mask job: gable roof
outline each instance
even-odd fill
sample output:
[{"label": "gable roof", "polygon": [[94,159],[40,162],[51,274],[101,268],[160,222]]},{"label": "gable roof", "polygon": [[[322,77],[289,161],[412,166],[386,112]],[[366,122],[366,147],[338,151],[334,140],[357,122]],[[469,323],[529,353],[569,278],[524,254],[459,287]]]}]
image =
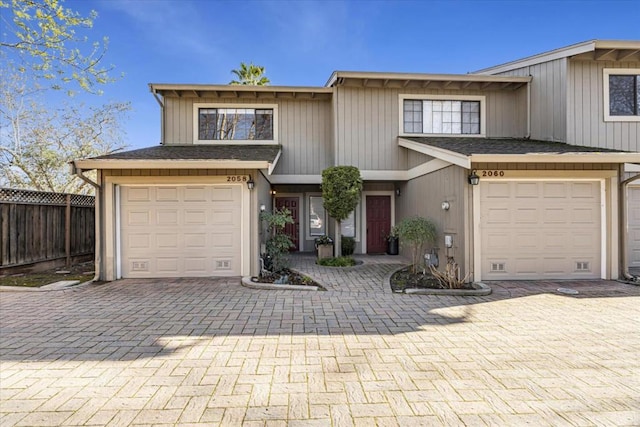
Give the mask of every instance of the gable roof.
[{"label": "gable roof", "polygon": [[590,147],[570,145],[565,143],[512,138],[507,139],[464,137],[399,137],[399,145],[406,148],[470,169],[471,162],[555,163],[640,163],[640,153]]},{"label": "gable roof", "polygon": [[121,152],[85,159],[75,160],[74,165],[78,168],[86,170],[91,169],[148,169],[163,168],[167,169],[200,168],[218,169],[231,168],[245,168],[268,169],[270,173],[275,167],[281,153],[281,145],[230,145],[162,145]]},{"label": "gable roof", "polygon": [[479,74],[484,75],[501,73],[558,59],[570,57],[577,59],[597,60],[620,61],[640,61],[640,40],[590,40],[516,60],[472,72],[472,74]]}]

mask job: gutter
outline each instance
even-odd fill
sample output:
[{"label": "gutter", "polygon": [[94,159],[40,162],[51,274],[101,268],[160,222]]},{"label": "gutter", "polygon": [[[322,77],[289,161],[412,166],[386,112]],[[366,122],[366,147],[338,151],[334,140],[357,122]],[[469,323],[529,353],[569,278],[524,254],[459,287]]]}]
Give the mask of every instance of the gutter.
[{"label": "gutter", "polygon": [[[637,174],[620,182],[619,189],[620,216],[619,231],[621,251],[621,272],[623,277],[627,280],[634,282],[639,282],[640,277],[634,276],[629,272],[628,262],[627,243],[628,236],[627,233],[628,226],[627,221],[628,221],[627,202],[627,188],[628,184],[639,179],[640,179],[640,174]],[[624,177],[624,165],[621,165],[619,174]]]},{"label": "gutter", "polygon": [[95,272],[93,282],[100,280],[102,259],[101,258],[101,233],[103,228],[101,222],[102,216],[100,215],[101,207],[101,201],[102,194],[100,185],[84,175],[84,170],[80,168],[76,165],[76,160],[71,162],[72,168],[72,173],[74,174],[87,183],[95,188],[96,193],[94,206],[95,224],[95,241],[94,268]]}]

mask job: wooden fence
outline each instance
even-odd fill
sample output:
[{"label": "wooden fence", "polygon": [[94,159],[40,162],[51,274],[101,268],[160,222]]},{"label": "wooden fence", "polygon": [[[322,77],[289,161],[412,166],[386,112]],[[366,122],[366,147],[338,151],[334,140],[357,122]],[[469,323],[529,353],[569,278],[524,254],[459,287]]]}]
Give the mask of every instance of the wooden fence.
[{"label": "wooden fence", "polygon": [[31,264],[57,260],[57,265],[70,265],[72,260],[82,256],[86,257],[94,253],[95,237],[94,196],[89,196],[41,192],[0,188],[0,270]]}]

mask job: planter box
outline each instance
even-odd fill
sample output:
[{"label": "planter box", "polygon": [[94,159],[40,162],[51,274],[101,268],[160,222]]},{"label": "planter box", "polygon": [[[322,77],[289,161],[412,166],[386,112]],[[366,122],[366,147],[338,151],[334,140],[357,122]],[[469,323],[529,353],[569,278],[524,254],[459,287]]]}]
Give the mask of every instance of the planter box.
[{"label": "planter box", "polygon": [[326,244],[322,245],[318,245],[317,249],[318,253],[318,260],[322,259],[329,258],[333,257],[333,245],[331,244]]}]

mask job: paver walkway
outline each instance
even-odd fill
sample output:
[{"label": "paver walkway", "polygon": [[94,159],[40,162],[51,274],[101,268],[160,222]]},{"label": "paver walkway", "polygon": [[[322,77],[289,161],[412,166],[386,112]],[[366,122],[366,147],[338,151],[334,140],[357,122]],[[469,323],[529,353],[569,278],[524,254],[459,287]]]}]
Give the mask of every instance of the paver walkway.
[{"label": "paver walkway", "polygon": [[[320,270],[303,259],[294,260],[298,268],[326,281],[329,292],[263,291],[240,287],[238,279],[127,280],[53,293],[0,293],[0,426],[68,425],[346,426],[481,425],[640,425],[640,287],[605,281],[565,282],[505,282],[492,285],[494,293],[486,297],[438,297],[392,294],[371,280],[388,274],[394,263],[383,257],[366,268]],[[562,295],[555,290],[561,286],[579,290],[579,295]]]}]

